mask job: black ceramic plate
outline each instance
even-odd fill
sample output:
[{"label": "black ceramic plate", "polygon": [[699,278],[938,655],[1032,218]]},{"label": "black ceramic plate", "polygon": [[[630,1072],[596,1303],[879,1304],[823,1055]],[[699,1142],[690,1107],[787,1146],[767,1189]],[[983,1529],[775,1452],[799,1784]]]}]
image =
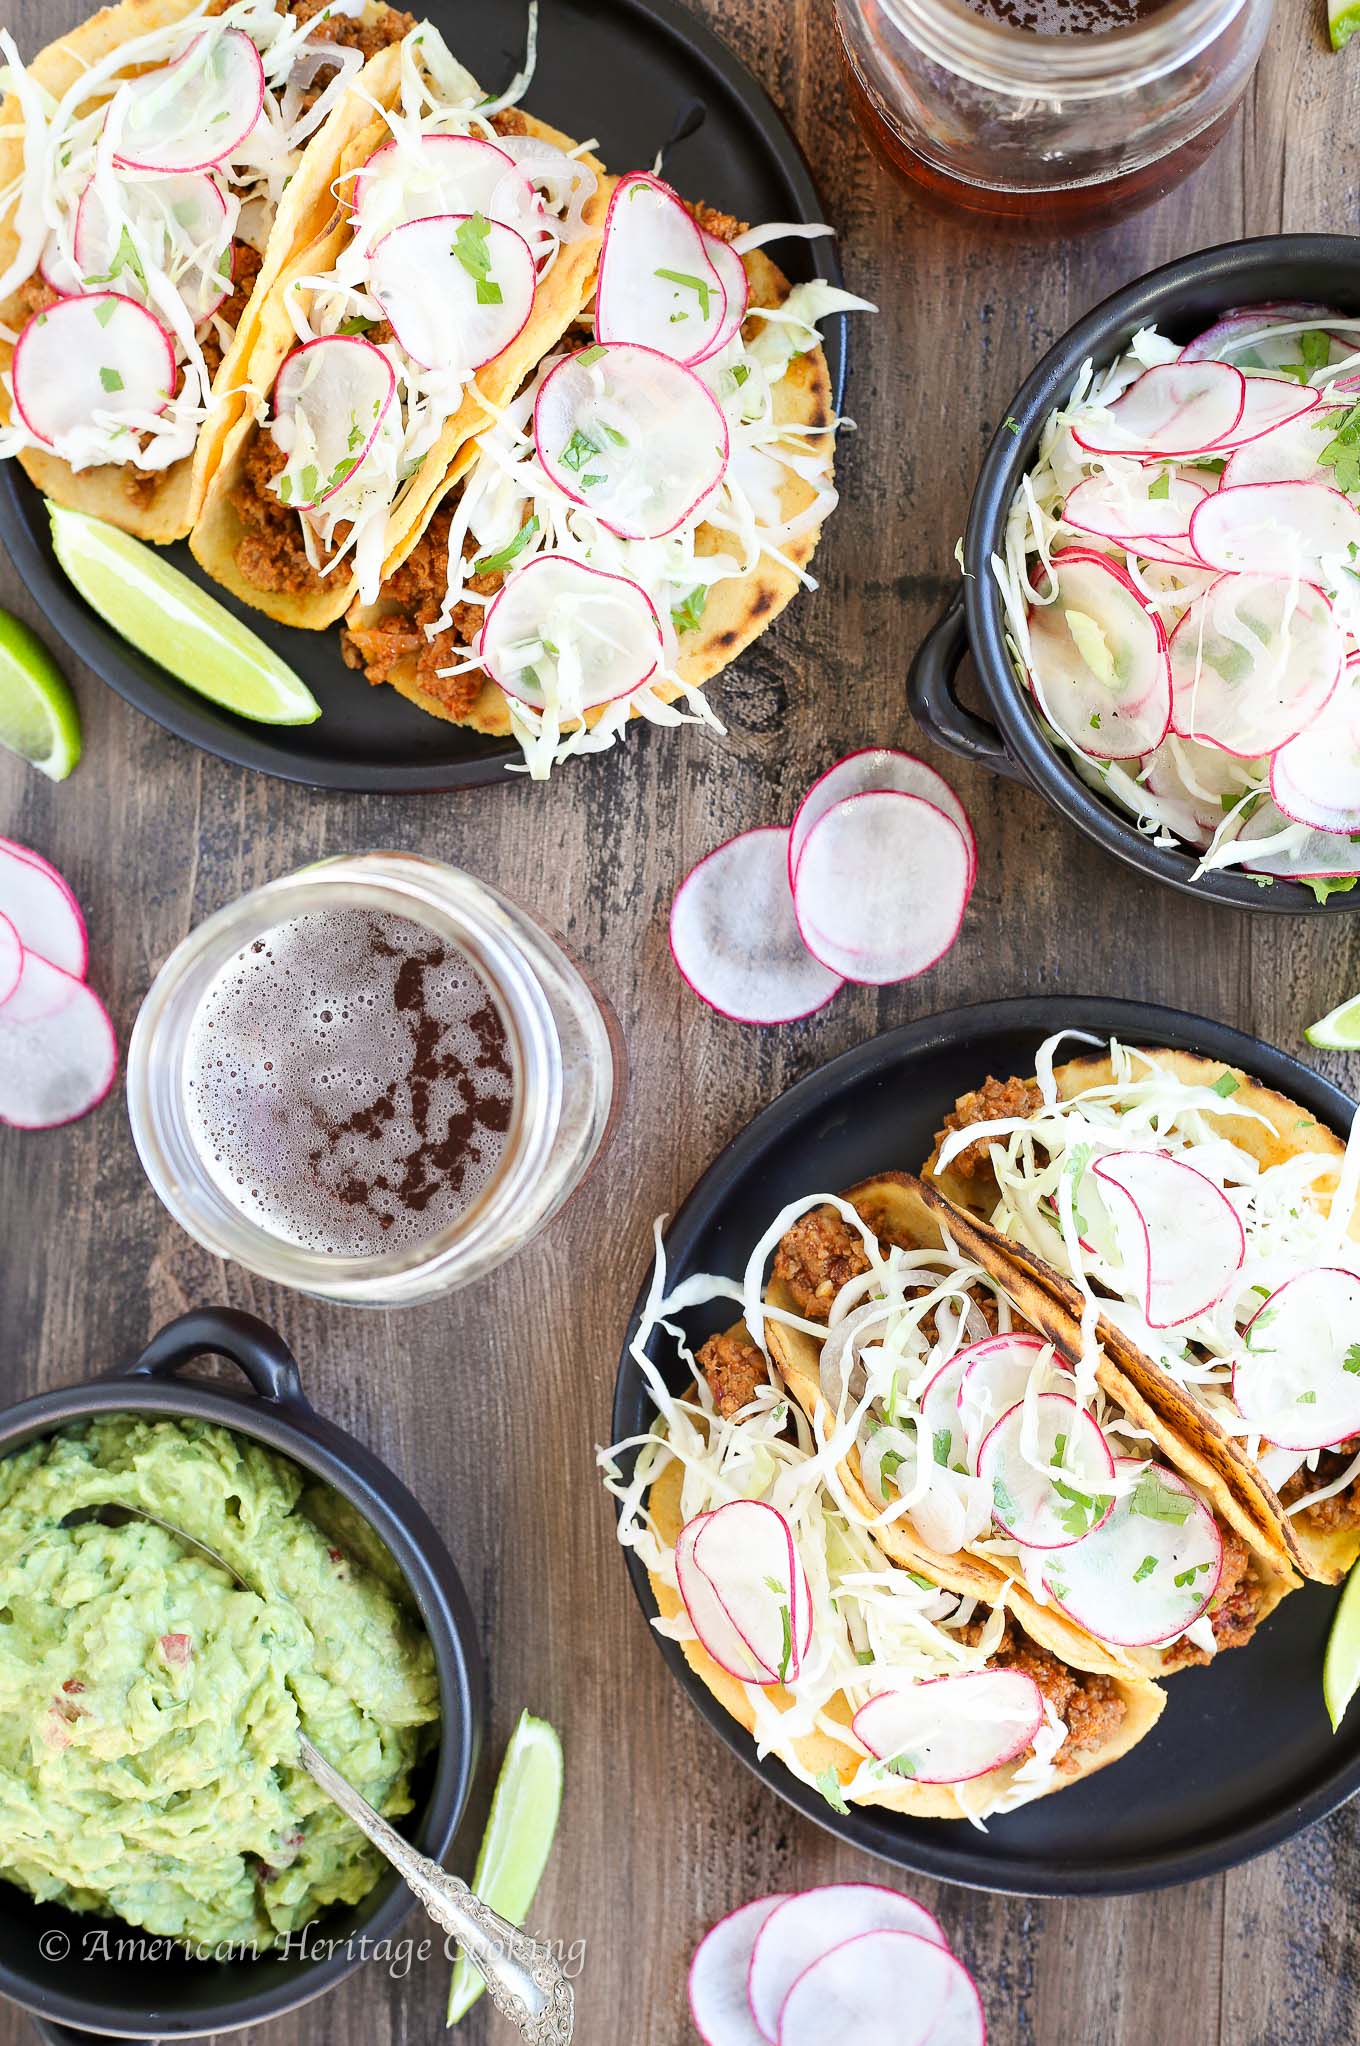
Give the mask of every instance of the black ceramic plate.
[{"label": "black ceramic plate", "polygon": [[[990,1822],[986,1835],[963,1823],[921,1821],[862,1809],[842,1818],[773,1759],[757,1764],[752,1742],[690,1672],[677,1645],[655,1636],[669,1666],[716,1734],[786,1800],[826,1829],[897,1865],[942,1880],[1022,1894],[1119,1894],[1199,1878],[1253,1856],[1301,1831],[1360,1789],[1360,1714],[1352,1713],[1334,1738],[1321,1700],[1321,1657],[1337,1594],[1310,1584],[1289,1597],[1250,1645],[1171,1679],[1163,1718],[1129,1757],[1075,1787]],[[882,1168],[919,1166],[948,1107],[987,1074],[1031,1073],[1038,1043],[1058,1028],[1078,1027],[1136,1042],[1194,1050],[1255,1073],[1341,1133],[1348,1129],[1355,1104],[1300,1063],[1221,1024],[1155,1006],[1091,998],[1040,998],[987,1004],[925,1019],[873,1039],[792,1088],[755,1119],[701,1178],[667,1233],[668,1289],[698,1270],[739,1276],[750,1248],[782,1204],[812,1190],[842,1188]],[[615,1441],[644,1431],[655,1414],[625,1345],[612,1415]],[[721,1304],[678,1317],[696,1342],[731,1322],[732,1306]],[[644,1571],[630,1551],[627,1564],[648,1619],[656,1614]],[[658,1337],[654,1361],[666,1363]]]},{"label": "black ceramic plate", "polygon": [[[749,221],[824,218],[803,156],[765,91],[727,47],[677,0],[542,0],[537,69],[526,103],[542,117],[583,139],[596,136],[603,160],[616,170],[649,168],[664,147],[666,174],[686,196],[705,200]],[[27,587],[73,650],[124,698],[172,732],[229,761],[311,786],[355,790],[434,791],[501,781],[519,750],[425,715],[388,688],[372,688],[340,661],[338,629],[313,634],[280,627],[236,602],[204,575],[182,543],[168,557],[240,615],[297,670],[322,706],[322,717],[307,727],[271,727],[243,720],[194,695],[112,631],[71,589],[53,556],[44,502],[15,462],[0,464],[0,534]],[[521,62],[527,13],[520,0],[496,0],[479,8],[432,0],[425,10],[487,90],[500,90]],[[773,246],[774,257],[794,280],[840,277],[832,243],[794,240]],[[826,323],[827,349],[838,403],[844,376],[844,318]]]}]

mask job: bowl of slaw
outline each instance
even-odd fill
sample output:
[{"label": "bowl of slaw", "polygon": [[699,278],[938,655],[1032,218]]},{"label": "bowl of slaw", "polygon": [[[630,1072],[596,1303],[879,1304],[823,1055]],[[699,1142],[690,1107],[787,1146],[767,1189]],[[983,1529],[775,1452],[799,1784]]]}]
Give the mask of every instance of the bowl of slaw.
[{"label": "bowl of slaw", "polygon": [[[1238,864],[1218,865],[1218,828],[1208,831],[1209,847],[1183,841],[1156,816],[1142,815],[1109,789],[1109,778],[1060,740],[1022,679],[1015,643],[1016,590],[1013,509],[1053,448],[1055,414],[1071,411],[1114,367],[1144,349],[1150,361],[1164,361],[1238,307],[1325,305],[1360,321],[1360,239],[1346,236],[1285,235],[1234,242],[1180,258],[1123,288],[1081,319],[1039,364],[1003,414],[979,473],[960,550],[963,587],[927,635],[912,664],[907,688],[913,713],[932,738],[948,749],[1036,790],[1086,836],[1138,871],[1205,900],[1285,914],[1338,914],[1360,906],[1360,884],[1323,885],[1255,873]],[[969,708],[959,697],[955,677],[971,653],[987,715]],[[1164,616],[1167,630],[1174,629],[1175,609]],[[1359,325],[1352,332],[1360,355]]]}]

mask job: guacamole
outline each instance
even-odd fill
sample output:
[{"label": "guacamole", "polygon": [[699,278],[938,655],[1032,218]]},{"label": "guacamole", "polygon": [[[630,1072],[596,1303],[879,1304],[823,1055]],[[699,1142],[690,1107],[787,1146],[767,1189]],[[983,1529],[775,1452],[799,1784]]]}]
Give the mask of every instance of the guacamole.
[{"label": "guacamole", "polygon": [[[411,1810],[411,1769],[436,1739],[438,1692],[432,1649],[385,1550],[345,1503],[290,1462],[246,1437],[207,1423],[114,1414],[44,1439],[0,1462],[0,1873],[38,1896],[198,1944],[272,1943],[334,1902],[355,1903],[369,1891],[384,1864],[296,1763],[299,1727],[378,1809],[391,1816]],[[113,1502],[150,1510],[217,1550],[253,1587],[248,1593],[172,1533],[149,1523],[60,1525],[76,1509]]]}]

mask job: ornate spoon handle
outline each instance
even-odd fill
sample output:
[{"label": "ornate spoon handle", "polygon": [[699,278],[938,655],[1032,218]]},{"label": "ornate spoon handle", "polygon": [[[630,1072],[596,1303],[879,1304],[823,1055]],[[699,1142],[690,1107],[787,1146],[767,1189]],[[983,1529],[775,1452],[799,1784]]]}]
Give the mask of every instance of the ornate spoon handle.
[{"label": "ornate spoon handle", "polygon": [[484,1979],[492,2003],[531,2046],[569,2046],[574,2030],[574,1991],[547,1944],[533,1940],[490,1909],[460,1880],[414,1849],[365,1801],[304,1736],[300,1738],[300,1759],[311,1776],[397,1870],[435,1923],[456,1937],[470,1961]]}]

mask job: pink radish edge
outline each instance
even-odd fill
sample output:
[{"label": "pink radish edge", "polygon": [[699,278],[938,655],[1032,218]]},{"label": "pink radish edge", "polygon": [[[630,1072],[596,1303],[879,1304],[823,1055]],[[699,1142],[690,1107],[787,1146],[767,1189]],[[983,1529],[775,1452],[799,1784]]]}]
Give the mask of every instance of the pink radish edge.
[{"label": "pink radish edge", "polygon": [[69,968],[60,969],[78,979],[85,979],[88,968],[89,949],[87,924],[77,896],[67,879],[45,856],[8,838],[0,837],[0,853],[8,853],[22,862],[43,872],[59,889],[66,899],[78,932],[82,957],[79,972]]},{"label": "pink radish edge", "polygon": [[[976,876],[978,861],[977,841],[966,807],[943,774],[920,756],[899,747],[863,746],[855,749],[833,762],[816,777],[796,806],[789,828],[789,880],[791,894],[796,874],[797,860],[794,852],[795,834],[799,819],[818,789],[832,776],[855,761],[874,754],[889,756],[918,768],[931,780],[947,791],[958,807],[959,817],[927,796],[921,798],[942,812],[961,832],[969,855],[970,888]],[[854,791],[858,793],[911,793],[911,791],[881,787]]]}]

